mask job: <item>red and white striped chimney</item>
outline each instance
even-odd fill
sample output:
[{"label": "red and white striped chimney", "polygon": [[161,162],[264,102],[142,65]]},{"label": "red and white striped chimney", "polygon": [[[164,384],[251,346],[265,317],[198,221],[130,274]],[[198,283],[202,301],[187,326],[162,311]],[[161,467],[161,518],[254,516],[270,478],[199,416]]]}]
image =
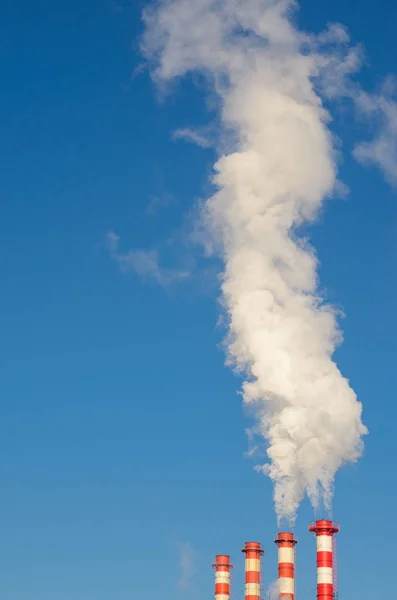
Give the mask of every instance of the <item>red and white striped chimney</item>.
[{"label": "red and white striped chimney", "polygon": [[316,535],[317,557],[317,596],[318,600],[334,600],[336,589],[336,584],[334,568],[334,537],[339,531],[339,525],[329,520],[318,520],[309,524],[309,530]]},{"label": "red and white striped chimney", "polygon": [[293,533],[287,532],[280,532],[276,538],[275,541],[278,547],[278,578],[279,600],[294,600],[295,596],[295,576],[294,572],[295,558],[295,546],[297,542],[294,538]]},{"label": "red and white striped chimney", "polygon": [[245,553],[245,600],[260,600],[261,586],[261,556],[264,552],[261,547],[260,543],[256,542],[247,542],[242,552]]},{"label": "red and white striped chimney", "polygon": [[230,584],[231,572],[232,566],[230,562],[230,556],[226,555],[217,555],[215,559],[215,563],[212,565],[215,570],[215,600],[230,600]]}]

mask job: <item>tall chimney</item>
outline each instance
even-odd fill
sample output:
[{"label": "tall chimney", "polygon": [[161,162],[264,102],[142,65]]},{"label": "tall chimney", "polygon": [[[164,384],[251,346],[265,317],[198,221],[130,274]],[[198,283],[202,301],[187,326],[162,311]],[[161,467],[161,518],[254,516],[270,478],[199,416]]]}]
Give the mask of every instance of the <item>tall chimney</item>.
[{"label": "tall chimney", "polygon": [[339,531],[339,525],[329,520],[318,520],[309,524],[309,530],[316,535],[317,557],[317,600],[334,600],[336,589],[336,580],[334,568],[334,537]]},{"label": "tall chimney", "polygon": [[217,555],[215,559],[215,563],[212,565],[215,570],[215,600],[230,600],[230,582],[231,572],[232,566],[230,562],[230,556],[226,555]]},{"label": "tall chimney", "polygon": [[261,555],[264,553],[259,542],[247,542],[242,552],[245,553],[245,600],[260,600],[261,584]]},{"label": "tall chimney", "polygon": [[294,600],[295,596],[295,576],[294,572],[295,556],[295,546],[297,543],[292,532],[280,532],[276,538],[275,541],[278,547],[278,580],[279,600]]}]

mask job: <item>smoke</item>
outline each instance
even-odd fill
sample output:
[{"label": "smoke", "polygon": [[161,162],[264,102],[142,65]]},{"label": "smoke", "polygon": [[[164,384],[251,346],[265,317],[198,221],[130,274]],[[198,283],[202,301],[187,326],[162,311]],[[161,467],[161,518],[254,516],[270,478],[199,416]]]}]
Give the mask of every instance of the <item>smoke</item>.
[{"label": "smoke", "polygon": [[177,587],[185,592],[191,587],[192,580],[196,572],[196,567],[195,567],[197,556],[196,552],[191,543],[187,542],[181,542],[179,545],[179,557],[180,575],[177,583]]},{"label": "smoke", "polygon": [[273,582],[272,582],[268,588],[266,596],[268,600],[278,600],[280,596],[280,590],[279,581],[278,579]]},{"label": "smoke", "polygon": [[256,419],[256,431],[266,440],[268,461],[261,469],[274,482],[274,499],[277,516],[293,522],[299,504],[306,493],[315,509],[322,504],[330,508],[335,473],[344,463],[356,461],[362,451],[362,436],[367,432],[361,420],[362,407],[332,358],[341,336],[335,311],[324,303],[318,291],[317,260],[313,247],[299,234],[300,226],[315,219],[325,199],[333,193],[336,183],[336,154],[329,126],[329,118],[314,84],[331,98],[357,64],[355,52],[344,48],[348,40],[344,28],[333,26],[318,38],[300,33],[293,21],[295,2],[291,0],[164,0],[144,14],[146,29],[142,45],[144,53],[154,66],[153,77],[161,85],[190,72],[203,74],[213,86],[219,99],[219,123],[230,147],[220,155],[214,167],[214,195],[206,201],[203,219],[215,247],[223,258],[222,301],[228,324],[227,347],[228,362],[245,378],[242,388],[244,403],[253,409]]},{"label": "smoke", "polygon": [[374,164],[383,172],[386,179],[393,186],[397,186],[397,105],[395,99],[397,92],[397,85],[395,81],[388,77],[382,87],[380,93],[371,95],[361,90],[354,97],[358,110],[365,118],[374,117],[378,124],[378,132],[374,139],[358,144],[354,152],[356,159],[365,164]]},{"label": "smoke", "polygon": [[146,280],[155,282],[159,285],[165,288],[176,281],[182,281],[190,276],[188,270],[179,270],[162,267],[160,267],[158,253],[156,250],[130,250],[125,253],[119,251],[120,237],[113,232],[108,232],[106,239],[106,244],[110,253],[111,258],[116,261],[121,271],[125,273],[132,271]]}]

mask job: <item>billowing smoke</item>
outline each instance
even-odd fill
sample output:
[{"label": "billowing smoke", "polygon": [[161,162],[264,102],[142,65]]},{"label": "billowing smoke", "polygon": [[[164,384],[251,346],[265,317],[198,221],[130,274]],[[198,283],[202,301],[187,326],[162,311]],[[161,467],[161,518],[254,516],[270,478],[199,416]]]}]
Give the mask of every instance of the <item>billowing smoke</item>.
[{"label": "billowing smoke", "polygon": [[279,581],[278,579],[273,582],[272,582],[268,588],[266,596],[269,600],[279,600],[280,596],[280,588]]},{"label": "billowing smoke", "polygon": [[[142,48],[155,65],[154,77],[161,83],[194,71],[204,75],[213,86],[220,100],[220,126],[234,147],[221,153],[214,167],[215,194],[208,199],[204,212],[205,223],[223,259],[222,301],[228,321],[227,349],[229,361],[244,375],[243,394],[245,404],[251,406],[256,416],[257,430],[266,441],[268,462],[262,469],[273,480],[275,505],[278,517],[293,521],[299,504],[306,493],[316,509],[321,504],[330,507],[335,473],[344,463],[356,461],[362,451],[362,436],[367,432],[361,421],[362,406],[331,357],[341,337],[334,310],[323,302],[318,292],[317,261],[312,246],[298,234],[302,225],[313,220],[336,186],[336,157],[328,125],[329,119],[313,83],[322,77],[336,88],[338,73],[344,77],[350,66],[329,52],[330,42],[345,42],[343,29],[335,27],[316,40],[299,32],[292,20],[293,0],[166,0],[145,13],[146,30]],[[319,43],[328,44],[328,55],[319,51]]]}]

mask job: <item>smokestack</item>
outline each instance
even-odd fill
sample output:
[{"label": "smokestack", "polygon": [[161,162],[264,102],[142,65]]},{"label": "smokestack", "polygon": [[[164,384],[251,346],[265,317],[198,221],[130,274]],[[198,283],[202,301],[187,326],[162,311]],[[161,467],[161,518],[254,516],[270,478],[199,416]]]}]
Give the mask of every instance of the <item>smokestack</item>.
[{"label": "smokestack", "polygon": [[279,600],[294,600],[295,594],[295,578],[294,574],[295,552],[295,546],[297,542],[294,538],[293,533],[287,532],[280,532],[276,538],[275,541],[278,547],[278,578]]},{"label": "smokestack", "polygon": [[242,551],[245,555],[245,600],[260,600],[261,582],[261,555],[264,553],[259,542],[246,542],[244,549]]},{"label": "smokestack", "polygon": [[339,525],[329,520],[318,520],[309,524],[309,530],[316,535],[317,559],[317,600],[334,600],[336,590],[334,566],[334,537],[339,531]]},{"label": "smokestack", "polygon": [[215,563],[212,565],[215,570],[215,600],[230,600],[230,578],[232,566],[230,562],[230,556],[226,555],[217,555],[215,558]]}]

